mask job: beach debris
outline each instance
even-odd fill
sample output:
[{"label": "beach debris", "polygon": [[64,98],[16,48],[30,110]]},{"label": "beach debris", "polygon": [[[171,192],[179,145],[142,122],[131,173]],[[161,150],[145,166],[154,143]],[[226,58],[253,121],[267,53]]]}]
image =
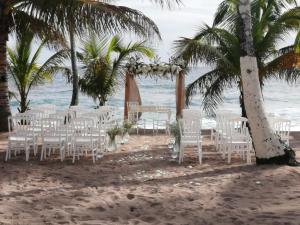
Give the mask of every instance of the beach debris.
[{"label": "beach debris", "polygon": [[262,184],[261,181],[257,181],[255,182],[257,185],[261,185]]}]

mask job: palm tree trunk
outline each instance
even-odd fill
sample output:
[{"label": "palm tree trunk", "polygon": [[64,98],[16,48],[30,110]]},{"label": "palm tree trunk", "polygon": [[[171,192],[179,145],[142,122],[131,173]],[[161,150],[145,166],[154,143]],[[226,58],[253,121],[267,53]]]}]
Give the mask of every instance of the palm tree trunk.
[{"label": "palm tree trunk", "polygon": [[244,95],[242,85],[240,80],[239,82],[239,92],[240,90],[239,102],[241,110],[241,116],[247,118],[247,117],[244,101]]},{"label": "palm tree trunk", "polygon": [[251,25],[250,0],[239,0],[238,11],[239,11],[241,26],[241,32],[240,36],[241,40],[241,56],[240,60],[244,101],[245,107],[251,130],[254,148],[256,152],[257,164],[268,164],[272,163],[281,164],[298,165],[295,159],[295,154],[293,150],[283,145],[275,135],[272,130],[267,119],[264,107],[262,94],[260,86],[257,61],[253,45],[252,32]]},{"label": "palm tree trunk", "polygon": [[75,36],[72,22],[70,22],[69,34],[70,38],[70,48],[71,56],[72,74],[72,86],[73,84],[72,92],[72,97],[70,105],[72,106],[77,105],[78,105],[79,101],[79,81],[77,65],[76,48],[75,40]]},{"label": "palm tree trunk", "polygon": [[7,70],[7,51],[6,46],[8,38],[8,16],[4,13],[6,12],[5,7],[5,0],[0,0],[0,132],[8,131],[8,118],[11,114],[9,103],[8,91]]},{"label": "palm tree trunk", "polygon": [[25,94],[21,94],[20,109],[20,113],[24,113],[27,109],[27,97],[26,99]]}]

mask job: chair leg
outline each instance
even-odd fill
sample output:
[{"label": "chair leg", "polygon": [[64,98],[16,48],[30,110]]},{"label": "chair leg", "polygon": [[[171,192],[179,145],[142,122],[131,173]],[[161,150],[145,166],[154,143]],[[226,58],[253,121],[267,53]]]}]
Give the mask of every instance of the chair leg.
[{"label": "chair leg", "polygon": [[40,161],[42,161],[45,153],[45,147],[46,146],[42,145],[41,154]]},{"label": "chair leg", "polygon": [[231,149],[228,149],[228,164],[232,163],[231,162]]},{"label": "chair leg", "polygon": [[251,153],[249,149],[247,152],[247,164],[251,164]]},{"label": "chair leg", "polygon": [[30,148],[26,146],[25,149],[25,160],[28,161],[29,160]]},{"label": "chair leg", "polygon": [[95,164],[95,162],[97,154],[95,154],[95,148],[94,150],[93,148],[92,153],[93,164]]},{"label": "chair leg", "polygon": [[180,165],[183,161],[183,155],[184,147],[181,143],[180,145],[179,156],[179,163]]},{"label": "chair leg", "polygon": [[10,155],[11,147],[9,143],[7,150],[6,149],[6,154],[5,161],[8,161],[9,155]]},{"label": "chair leg", "polygon": [[34,151],[34,156],[38,155],[37,154],[37,148],[38,148],[37,144],[34,143],[33,145]]},{"label": "chair leg", "polygon": [[198,151],[199,163],[201,166],[202,162],[202,146],[200,146],[202,145],[198,146]]},{"label": "chair leg", "polygon": [[73,156],[72,163],[76,162],[75,161],[76,147],[77,146],[73,146]]}]

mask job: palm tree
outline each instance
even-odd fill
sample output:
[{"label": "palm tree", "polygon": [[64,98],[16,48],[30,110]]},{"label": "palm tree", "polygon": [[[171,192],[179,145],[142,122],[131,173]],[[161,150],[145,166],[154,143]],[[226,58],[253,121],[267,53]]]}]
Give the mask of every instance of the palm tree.
[{"label": "palm tree", "polygon": [[83,65],[82,67],[83,75],[79,82],[80,90],[87,95],[92,97],[96,103],[97,100],[99,106],[103,106],[107,101],[109,96],[113,94],[118,84],[118,80],[123,77],[123,72],[124,64],[130,56],[136,55],[145,56],[151,58],[154,56],[153,50],[145,45],[145,42],[130,43],[125,46],[121,41],[119,37],[115,36],[110,40],[106,38],[99,39],[93,34],[88,40],[84,42],[82,52],[78,53],[79,58]]},{"label": "palm tree", "polygon": [[[7,117],[11,114],[9,106],[6,64],[7,53],[6,46],[10,31],[17,31],[25,25],[32,31],[39,34],[42,37],[46,37],[54,39],[61,39],[63,31],[69,31],[71,40],[71,53],[73,64],[72,66],[75,71],[75,77],[74,82],[76,85],[76,73],[75,44],[75,40],[72,41],[73,34],[84,34],[87,28],[94,30],[105,32],[115,31],[116,32],[130,30],[142,35],[145,34],[158,34],[158,30],[154,23],[148,18],[138,11],[126,7],[110,5],[110,0],[97,1],[99,0],[67,0],[63,1],[59,0],[13,0],[15,1],[0,0],[0,131],[8,131]],[[163,5],[164,2],[169,5],[173,2],[179,2],[179,0],[154,0]]]},{"label": "palm tree", "polygon": [[32,52],[32,47],[34,39],[34,35],[29,32],[23,32],[19,34],[16,40],[15,48],[13,49],[8,48],[8,71],[9,77],[12,81],[18,93],[13,95],[19,103],[18,111],[22,113],[29,109],[30,100],[27,99],[31,89],[35,86],[40,85],[47,81],[51,81],[54,75],[59,72],[62,74],[69,74],[70,72],[68,68],[61,66],[65,58],[68,57],[69,51],[66,49],[62,49],[58,51],[47,59],[45,61],[42,65],[37,64],[40,59],[42,49],[46,46],[46,40],[42,41],[35,52]]},{"label": "palm tree", "polygon": [[159,30],[153,21],[138,11],[124,6],[116,6],[109,3],[114,1],[95,1],[85,0],[81,1],[77,0],[72,2],[67,9],[61,7],[57,7],[56,15],[59,22],[58,24],[62,29],[67,31],[70,39],[71,60],[72,70],[72,80],[73,88],[71,101],[70,105],[77,105],[79,101],[78,98],[78,77],[76,53],[75,38],[77,36],[81,36],[87,32],[87,30],[97,31],[105,34],[118,33],[126,31],[132,31],[140,36],[148,38],[151,36],[156,35],[160,38]]},{"label": "palm tree", "polygon": [[[212,66],[212,70],[201,76],[189,85],[186,90],[187,102],[188,105],[192,97],[199,90],[204,95],[203,104],[204,110],[209,114],[213,114],[217,106],[223,99],[223,91],[238,84],[241,94],[240,102],[242,107],[243,116],[245,116],[245,111],[243,105],[243,90],[241,80],[240,63],[239,59],[241,54],[240,47],[241,40],[236,34],[240,33],[241,27],[238,19],[236,2],[228,1],[224,1],[220,5],[212,27],[205,25],[200,30],[193,38],[183,38],[176,42],[178,54],[180,55],[191,64],[196,64],[200,62]],[[278,49],[277,46],[279,41],[283,39],[289,31],[295,31],[299,32],[300,18],[299,8],[294,8],[278,13],[276,12],[278,6],[275,1],[269,1],[253,1],[252,6],[253,30],[252,30],[255,53],[258,61],[260,86],[263,87],[265,80],[269,79],[273,77],[293,81],[300,75],[300,70],[296,66],[297,58],[299,55],[296,50],[300,46],[298,41],[296,40],[295,44]]]},{"label": "palm tree", "polygon": [[250,1],[248,0],[239,0],[238,5],[238,14],[240,18],[241,29],[240,36],[241,42],[240,49],[241,53],[240,62],[241,74],[244,92],[245,92],[244,97],[245,108],[248,116],[248,119],[252,134],[253,143],[256,153],[257,164],[286,164],[292,166],[300,166],[295,157],[295,152],[289,147],[281,143],[277,136],[272,131],[269,124],[264,110],[262,93],[260,87],[258,61],[256,56],[252,34],[252,29],[251,27],[252,23]]}]

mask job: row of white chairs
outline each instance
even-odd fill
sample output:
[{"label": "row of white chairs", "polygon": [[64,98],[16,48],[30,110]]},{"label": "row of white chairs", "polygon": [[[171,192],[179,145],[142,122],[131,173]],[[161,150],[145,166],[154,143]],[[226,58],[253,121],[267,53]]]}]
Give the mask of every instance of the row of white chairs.
[{"label": "row of white chairs", "polygon": [[92,112],[79,114],[77,109],[77,116],[73,109],[61,111],[52,114],[47,114],[47,112],[40,110],[31,110],[26,112],[9,118],[9,131],[8,148],[6,154],[6,161],[10,158],[13,151],[15,155],[24,149],[27,161],[29,160],[30,150],[33,150],[34,155],[37,155],[38,147],[41,146],[41,161],[49,155],[55,150],[59,151],[61,160],[65,159],[65,154],[73,156],[73,161],[85,152],[85,154],[91,153],[94,163],[98,154],[98,156],[102,154],[106,147],[106,130],[115,125],[116,121],[113,115],[114,115],[113,110],[96,110]]},{"label": "row of white chairs", "polygon": [[231,163],[232,154],[236,153],[238,155],[249,164],[251,163],[251,159],[254,152],[252,145],[252,141],[247,125],[247,118],[241,117],[238,115],[231,112],[223,111],[216,114],[216,128],[212,129],[211,138],[213,140],[217,150],[222,154],[223,158],[227,157],[228,163]]}]

